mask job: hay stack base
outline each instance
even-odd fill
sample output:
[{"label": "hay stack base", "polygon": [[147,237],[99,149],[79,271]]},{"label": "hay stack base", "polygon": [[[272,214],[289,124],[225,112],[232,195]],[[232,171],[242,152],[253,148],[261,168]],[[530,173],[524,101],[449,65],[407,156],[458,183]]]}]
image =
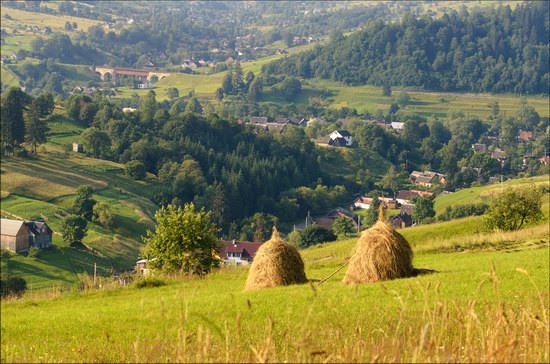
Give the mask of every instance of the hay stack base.
[{"label": "hay stack base", "polygon": [[350,260],[348,270],[343,280],[343,284],[354,284],[367,283],[414,276],[414,272],[412,264],[413,252],[407,240],[392,227],[385,218],[382,206],[379,213],[379,219],[375,225],[362,233],[357,243],[354,254]]},{"label": "hay stack base", "polygon": [[271,239],[262,245],[259,249],[252,263],[246,283],[245,290],[253,290],[295,284],[307,283],[307,279],[305,274],[303,261],[299,253],[295,247],[283,241],[275,228],[274,229]]}]

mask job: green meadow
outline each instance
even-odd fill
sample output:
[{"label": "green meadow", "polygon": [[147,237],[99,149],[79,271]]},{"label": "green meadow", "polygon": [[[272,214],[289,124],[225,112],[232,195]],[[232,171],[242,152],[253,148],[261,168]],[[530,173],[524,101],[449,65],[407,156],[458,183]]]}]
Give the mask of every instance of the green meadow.
[{"label": "green meadow", "polygon": [[[91,361],[110,362],[130,361],[135,362],[368,362],[378,361],[418,362],[435,361],[488,362],[548,362],[548,304],[549,248],[546,224],[524,230],[545,228],[538,233],[540,244],[530,244],[521,237],[514,246],[495,244],[491,249],[468,242],[474,232],[465,235],[465,250],[449,250],[444,244],[446,230],[456,228],[441,224],[423,227],[424,233],[414,233],[416,228],[403,230],[415,250],[414,267],[435,270],[433,274],[366,285],[344,286],[340,283],[345,273],[344,268],[320,286],[315,281],[310,284],[247,292],[243,291],[248,267],[223,268],[203,278],[162,278],[167,285],[155,288],[107,288],[80,293],[58,294],[30,294],[21,299],[2,301],[2,358],[10,362]],[[302,251],[308,278],[320,281],[336,270],[351,256],[355,238],[313,247]],[[49,338],[45,340],[27,340],[30,335]]]}]

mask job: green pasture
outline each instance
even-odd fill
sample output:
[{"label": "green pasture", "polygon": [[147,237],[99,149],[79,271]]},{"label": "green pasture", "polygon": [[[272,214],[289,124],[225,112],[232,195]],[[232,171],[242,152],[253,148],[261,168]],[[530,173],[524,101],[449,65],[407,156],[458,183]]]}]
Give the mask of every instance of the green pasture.
[{"label": "green pasture", "polygon": [[[437,214],[441,214],[449,206],[473,203],[486,202],[489,197],[492,193],[497,192],[503,188],[510,187],[514,187],[522,185],[549,185],[548,176],[536,176],[538,177],[533,177],[518,179],[512,179],[504,182],[491,185],[470,188],[457,191],[450,194],[435,198],[435,209]],[[544,203],[548,203],[548,199],[546,198]]]},{"label": "green pasture", "polygon": [[[384,361],[436,361],[466,359],[486,362],[493,354],[483,343],[496,339],[503,349],[513,339],[518,344],[512,352],[529,361],[544,361],[548,358],[547,339],[543,326],[526,336],[528,319],[513,321],[523,312],[547,318],[549,262],[547,238],[543,245],[520,247],[510,251],[497,248],[492,251],[476,250],[447,253],[421,250],[414,258],[414,267],[434,270],[435,273],[412,278],[355,286],[344,286],[340,283],[345,273],[344,268],[319,287],[316,283],[248,292],[243,291],[248,267],[222,269],[202,279],[169,279],[165,287],[141,289],[131,288],[69,294],[53,299],[30,297],[2,303],[2,357],[7,361],[140,361],[256,362],[265,360],[298,362],[336,361],[340,362],[371,361],[377,356]],[[334,272],[352,253],[354,239],[310,248],[301,252],[309,279],[319,280]],[[494,331],[499,306],[511,321],[506,330]],[[418,340],[429,326],[426,348],[418,352]],[[411,235],[411,243],[417,251],[424,243]],[[31,335],[50,337],[47,341],[26,339]],[[439,232],[434,231],[432,238],[437,239]]]},{"label": "green pasture", "polygon": [[[67,21],[71,23],[76,22],[78,26],[77,30],[86,30],[91,26],[101,24],[100,21],[64,15],[58,15],[42,13],[32,12],[2,6],[0,12],[2,19],[2,27],[11,28],[17,28],[23,26],[36,26],[43,27],[48,26],[52,28],[52,31],[57,31],[66,32],[64,26]],[[11,20],[5,19],[5,14],[9,14],[12,19]]]}]

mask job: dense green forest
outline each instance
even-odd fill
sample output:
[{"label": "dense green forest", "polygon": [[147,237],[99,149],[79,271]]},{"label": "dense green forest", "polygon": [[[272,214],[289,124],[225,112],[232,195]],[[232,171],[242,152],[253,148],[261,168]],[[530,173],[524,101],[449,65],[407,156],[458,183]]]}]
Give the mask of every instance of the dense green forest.
[{"label": "dense green forest", "polygon": [[549,2],[535,1],[519,5],[513,10],[508,6],[501,6],[494,9],[474,9],[469,11],[464,8],[458,12],[451,12],[436,20],[427,16],[417,18],[412,15],[405,15],[400,22],[392,23],[376,20],[368,22],[362,31],[345,38],[334,33],[331,43],[264,66],[264,73],[283,74],[308,78],[317,77],[339,81],[352,85],[366,84],[415,86],[427,89],[453,91],[534,93],[548,93],[549,71]]},{"label": "dense green forest", "polygon": [[[544,156],[547,140],[548,121],[540,117],[533,107],[524,102],[515,116],[500,115],[496,106],[490,119],[482,120],[455,113],[445,120],[398,113],[396,117],[404,123],[404,130],[400,133],[353,116],[346,127],[354,137],[353,148],[346,150],[316,147],[312,139],[320,126],[313,123],[307,127],[289,126],[281,133],[261,133],[250,126],[221,118],[212,109],[201,115],[201,105],[195,97],[186,96],[158,103],[153,91],[140,98],[136,112],[124,112],[98,91],[93,96],[73,95],[64,101],[65,115],[85,128],[79,139],[89,157],[112,160],[126,165],[126,173],[136,179],[144,178],[146,171],[156,175],[154,199],[159,206],[173,203],[180,205],[191,201],[212,211],[213,218],[228,238],[252,239],[257,221],[278,221],[290,223],[302,218],[309,211],[322,211],[349,204],[355,193],[366,193],[393,196],[400,190],[410,186],[408,174],[414,170],[434,170],[447,175],[447,185],[435,188],[452,190],[484,182],[490,177],[523,173],[534,175],[547,172],[547,167],[535,158],[524,163],[523,156]],[[33,98],[18,88],[11,88],[2,94],[2,151],[5,156],[25,156],[27,144],[35,154],[38,146],[47,140],[47,116],[53,108],[53,100],[49,93]],[[473,153],[472,143],[486,143],[502,149],[507,158],[501,164],[489,152]],[[529,141],[518,141],[519,130],[532,130],[535,137]],[[342,155],[350,153],[354,162],[343,162]],[[496,135],[500,136],[496,142],[489,140]],[[339,126],[333,123],[330,132]]]}]

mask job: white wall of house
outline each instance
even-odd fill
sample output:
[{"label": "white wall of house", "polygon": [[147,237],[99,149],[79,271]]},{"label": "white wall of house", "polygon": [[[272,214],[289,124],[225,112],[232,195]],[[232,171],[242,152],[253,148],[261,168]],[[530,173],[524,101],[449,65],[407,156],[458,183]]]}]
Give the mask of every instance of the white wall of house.
[{"label": "white wall of house", "polygon": [[228,253],[228,256],[225,262],[234,265],[249,265],[250,263],[246,260],[240,259],[242,258],[242,254],[240,253]]},{"label": "white wall of house", "polygon": [[352,144],[352,136],[344,136],[339,133],[339,131],[335,130],[337,131],[334,131],[328,136],[333,140],[337,138],[343,138],[346,140],[346,144],[347,146],[351,146]]}]

